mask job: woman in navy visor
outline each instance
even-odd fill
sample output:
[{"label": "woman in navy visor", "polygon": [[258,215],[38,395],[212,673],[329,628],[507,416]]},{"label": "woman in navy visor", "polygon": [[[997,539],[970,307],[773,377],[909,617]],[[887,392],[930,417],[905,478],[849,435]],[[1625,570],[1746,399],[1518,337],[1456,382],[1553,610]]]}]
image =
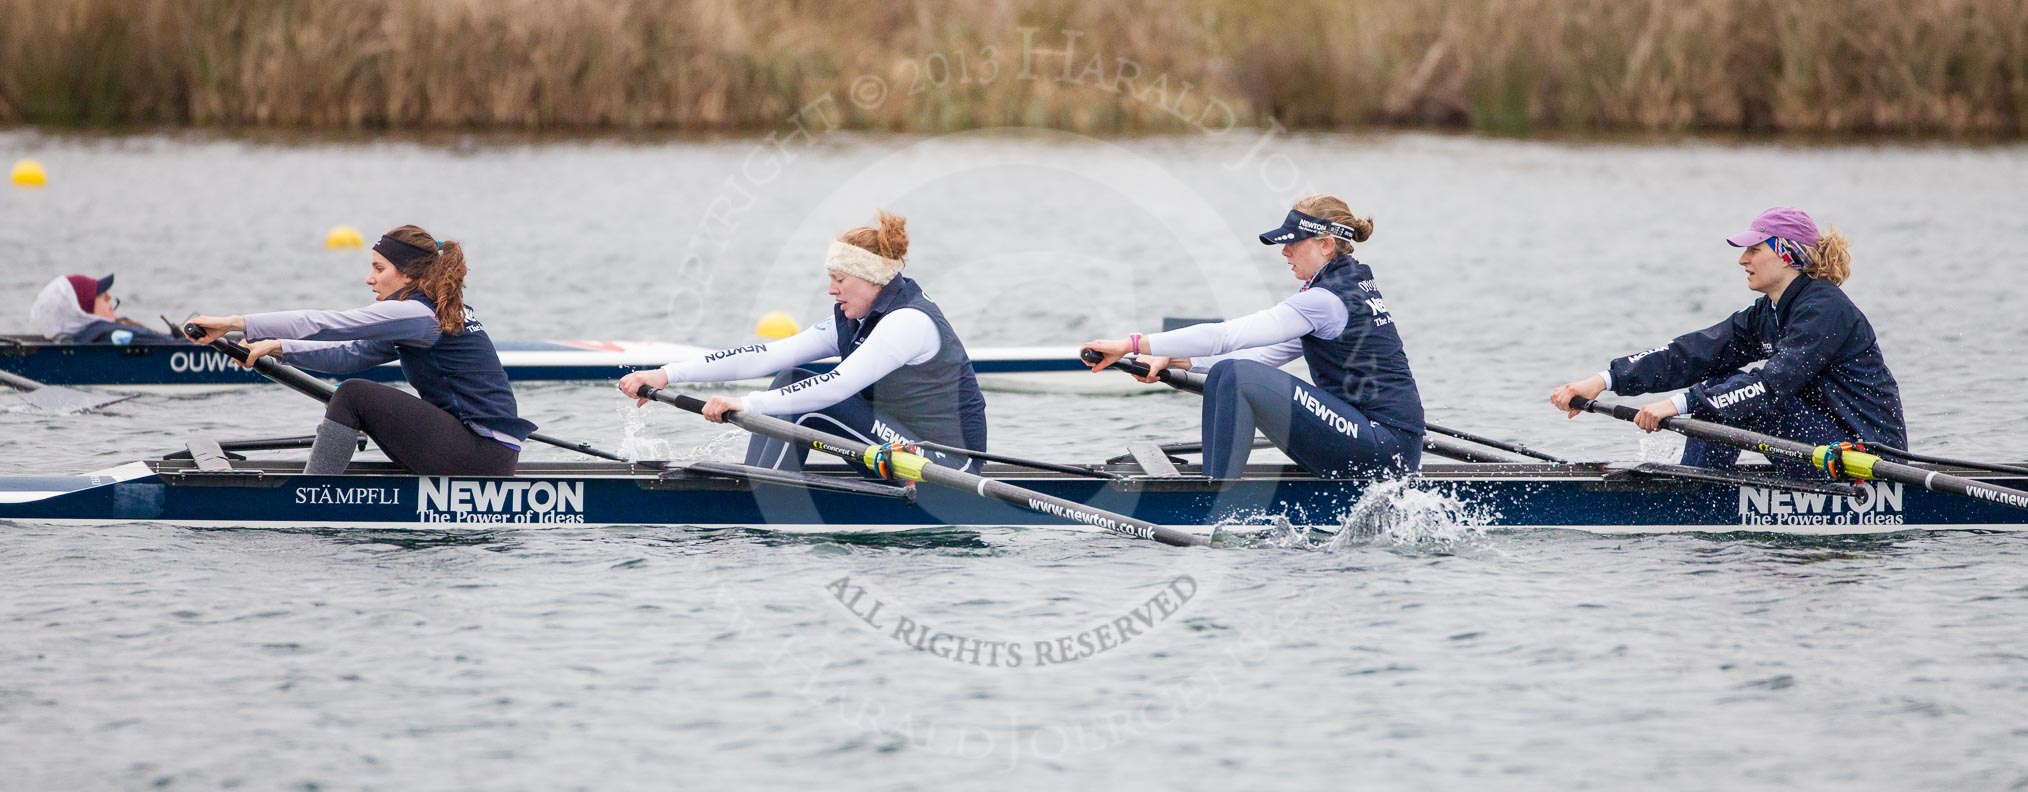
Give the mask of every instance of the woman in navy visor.
[{"label": "woman in navy visor", "polygon": [[[1270,308],[1229,321],[1197,325],[1168,332],[1092,341],[1083,346],[1104,356],[1092,369],[1099,370],[1130,353],[1151,367],[1149,383],[1162,368],[1207,370],[1202,419],[1204,471],[1215,479],[1237,478],[1243,471],[1257,430],[1306,470],[1325,477],[1400,475],[1418,470],[1424,429],[1424,408],[1392,315],[1388,312],[1370,267],[1353,257],[1354,244],[1368,240],[1374,228],[1371,219],[1355,216],[1342,199],[1320,194],[1298,201],[1281,226],[1258,236],[1263,244],[1280,245],[1293,277],[1304,284],[1296,293]],[[1302,357],[1311,375],[1308,383],[1278,367]]]}]

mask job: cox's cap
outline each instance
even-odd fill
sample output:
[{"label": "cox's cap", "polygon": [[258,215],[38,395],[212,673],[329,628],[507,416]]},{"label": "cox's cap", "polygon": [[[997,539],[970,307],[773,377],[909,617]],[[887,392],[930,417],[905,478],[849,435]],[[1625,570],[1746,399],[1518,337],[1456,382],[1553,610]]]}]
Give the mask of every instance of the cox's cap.
[{"label": "cox's cap", "polygon": [[1296,210],[1290,210],[1280,227],[1258,235],[1260,242],[1267,245],[1287,244],[1327,234],[1353,242],[1354,229],[1318,218]]},{"label": "cox's cap", "polygon": [[98,296],[109,291],[114,281],[114,276],[110,274],[101,278],[95,279],[85,275],[71,275],[65,277],[73,289],[81,309],[89,314],[93,309],[93,305]]},{"label": "cox's cap", "polygon": [[1802,210],[1790,207],[1775,207],[1765,210],[1756,217],[1747,231],[1728,237],[1727,242],[1735,247],[1746,247],[1765,242],[1772,237],[1787,239],[1812,247],[1818,243],[1819,235],[1817,227],[1813,220]]}]

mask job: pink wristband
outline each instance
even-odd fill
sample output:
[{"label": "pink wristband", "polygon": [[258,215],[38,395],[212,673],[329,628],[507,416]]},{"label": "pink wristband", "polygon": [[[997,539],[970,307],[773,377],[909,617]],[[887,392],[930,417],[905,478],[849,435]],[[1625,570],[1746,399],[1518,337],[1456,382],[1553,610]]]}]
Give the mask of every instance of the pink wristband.
[{"label": "pink wristband", "polygon": [[1129,336],[1131,352],[1137,355],[1142,354],[1142,342],[1143,338],[1142,334],[1134,333]]}]

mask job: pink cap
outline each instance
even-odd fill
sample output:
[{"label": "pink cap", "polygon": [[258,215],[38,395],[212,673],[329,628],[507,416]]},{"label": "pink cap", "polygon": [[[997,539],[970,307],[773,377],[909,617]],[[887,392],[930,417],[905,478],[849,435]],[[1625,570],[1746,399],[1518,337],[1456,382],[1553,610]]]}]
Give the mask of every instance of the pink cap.
[{"label": "pink cap", "polygon": [[1733,235],[1726,240],[1734,247],[1746,247],[1765,242],[1771,237],[1778,237],[1794,241],[1813,248],[1819,241],[1818,230],[1813,220],[1802,210],[1789,207],[1775,207],[1763,211],[1752,223],[1748,231]]},{"label": "pink cap", "polygon": [[80,308],[87,313],[93,312],[95,299],[111,288],[114,278],[111,274],[97,280],[84,275],[70,275],[65,277],[75,291]]}]

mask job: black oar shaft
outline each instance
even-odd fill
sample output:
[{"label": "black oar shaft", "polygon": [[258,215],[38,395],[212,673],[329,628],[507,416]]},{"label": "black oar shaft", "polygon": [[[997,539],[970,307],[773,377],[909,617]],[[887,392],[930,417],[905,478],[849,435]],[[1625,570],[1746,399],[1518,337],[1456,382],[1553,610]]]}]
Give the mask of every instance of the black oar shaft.
[{"label": "black oar shaft", "polygon": [[1448,428],[1425,422],[1425,429],[1430,432],[1447,436],[1515,454],[1540,460],[1562,464],[1571,464],[1568,460],[1531,449],[1524,445],[1503,442],[1471,433]]},{"label": "black oar shaft", "polygon": [[[328,403],[336,392],[336,386],[268,356],[255,361],[253,367],[256,372],[275,382],[324,403]],[[625,462],[630,461],[621,456],[601,450],[588,444],[555,438],[539,433],[531,433],[526,439],[602,459]],[[210,342],[210,347],[244,364],[249,354],[245,346],[223,339]],[[203,330],[193,325],[185,326],[185,333],[192,338],[201,337]]]},{"label": "black oar shaft", "polygon": [[[275,382],[319,401],[328,403],[335,392],[335,386],[270,357],[264,357],[254,362],[252,367],[256,372]],[[249,356],[248,348],[223,338],[211,342],[208,346],[244,364]],[[201,329],[194,326],[185,327],[185,332],[193,338],[201,336]]]},{"label": "black oar shaft", "polygon": [[[1961,495],[2028,511],[2028,491],[1993,485],[1950,474],[1918,468],[1857,451],[1845,451],[1845,470],[1856,477],[1903,483],[1938,492]],[[1687,417],[1677,416],[1663,419],[1660,426],[1690,437],[1781,458],[1802,461],[1820,469],[1825,467],[1817,446]],[[1632,422],[1639,413],[1638,409],[1625,405],[1603,403],[1575,396],[1570,403],[1572,408],[1609,416]]]},{"label": "black oar shaft", "polygon": [[1914,462],[1922,462],[2017,475],[2028,476],[2028,467],[2013,465],[1990,463],[1962,460],[1915,453],[1889,446],[1868,442],[1867,449]]},{"label": "black oar shaft", "polygon": [[[917,474],[922,482],[972,493],[1021,508],[1086,524],[1123,536],[1152,540],[1176,546],[1204,545],[1209,543],[1207,538],[983,477],[947,468],[923,459]],[[878,446],[862,443],[762,414],[731,411],[724,413],[724,420],[750,432],[861,463]],[[706,402],[686,395],[670,393],[643,385],[637,395],[701,414]]]}]

